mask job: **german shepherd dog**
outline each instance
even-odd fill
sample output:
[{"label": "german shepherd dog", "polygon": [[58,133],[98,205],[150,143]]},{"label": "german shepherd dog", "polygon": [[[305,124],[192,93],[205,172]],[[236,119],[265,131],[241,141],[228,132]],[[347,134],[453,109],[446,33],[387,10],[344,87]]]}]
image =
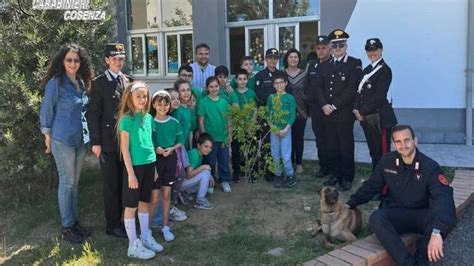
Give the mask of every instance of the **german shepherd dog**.
[{"label": "german shepherd dog", "polygon": [[329,186],[327,187],[323,187],[320,191],[320,226],[319,230],[322,230],[324,237],[324,241],[327,247],[335,248],[337,246],[332,242],[335,240],[345,241],[344,245],[351,243],[357,240],[356,236],[354,234],[360,230],[362,226],[362,215],[359,209],[352,210],[346,207],[344,203],[339,202],[339,192],[333,187]]}]

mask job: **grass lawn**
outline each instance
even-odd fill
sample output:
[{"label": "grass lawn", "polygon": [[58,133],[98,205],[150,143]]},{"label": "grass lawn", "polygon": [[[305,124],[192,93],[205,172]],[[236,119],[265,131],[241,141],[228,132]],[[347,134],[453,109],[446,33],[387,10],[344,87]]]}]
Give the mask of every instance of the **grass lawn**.
[{"label": "grass lawn", "polygon": [[[99,264],[114,264],[137,263],[191,265],[200,264],[273,264],[284,265],[302,263],[328,251],[322,243],[322,234],[312,237],[309,229],[314,227],[319,214],[319,191],[325,179],[317,179],[312,176],[317,170],[317,163],[313,161],[305,161],[303,165],[306,172],[297,176],[298,185],[292,189],[275,189],[268,183],[262,180],[254,184],[244,182],[232,185],[233,193],[225,194],[218,189],[208,199],[217,206],[212,210],[197,210],[188,205],[178,205],[179,208],[187,212],[188,220],[177,224],[173,229],[176,238],[174,242],[164,244],[158,229],[154,229],[154,237],[165,246],[165,250],[149,262],[130,259],[126,256],[128,240],[115,238],[105,234],[105,224],[103,211],[101,175],[97,167],[89,166],[84,170],[80,181],[79,204],[79,218],[81,223],[92,230],[93,234],[83,246],[70,244],[61,240],[59,230],[60,226],[57,202],[57,191],[47,188],[47,177],[16,183],[2,181],[0,189],[0,264]],[[357,171],[352,190],[341,195],[344,201],[359,187],[362,180],[368,178],[371,168],[367,165],[357,164]],[[368,234],[367,225],[368,214],[378,206],[378,202],[370,202],[362,206],[364,217],[364,230],[357,236],[360,238]],[[277,247],[284,248],[284,253],[279,256],[269,255],[268,251]],[[454,169],[445,169],[447,178],[453,179]],[[310,206],[312,211],[304,212],[304,206]]]}]

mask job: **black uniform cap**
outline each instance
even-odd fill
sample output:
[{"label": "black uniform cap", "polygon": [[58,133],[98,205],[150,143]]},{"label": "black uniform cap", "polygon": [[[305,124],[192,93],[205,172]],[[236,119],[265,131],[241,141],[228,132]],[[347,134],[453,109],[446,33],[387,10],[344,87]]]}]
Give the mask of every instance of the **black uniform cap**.
[{"label": "black uniform cap", "polygon": [[277,49],[275,48],[269,48],[271,49],[267,49],[265,54],[265,58],[266,58],[270,56],[272,56],[279,57],[279,53]]},{"label": "black uniform cap", "polygon": [[383,49],[383,46],[379,38],[371,38],[366,41],[365,48],[366,51],[373,51],[379,49]]},{"label": "black uniform cap", "polygon": [[328,37],[330,41],[347,40],[349,38],[349,34],[343,30],[341,29],[334,29],[328,36]]},{"label": "black uniform cap", "polygon": [[125,49],[123,44],[121,43],[110,43],[106,45],[105,54],[106,57],[126,57]]},{"label": "black uniform cap", "polygon": [[316,37],[316,45],[327,45],[329,44],[329,40],[328,36],[324,35],[320,35]]}]

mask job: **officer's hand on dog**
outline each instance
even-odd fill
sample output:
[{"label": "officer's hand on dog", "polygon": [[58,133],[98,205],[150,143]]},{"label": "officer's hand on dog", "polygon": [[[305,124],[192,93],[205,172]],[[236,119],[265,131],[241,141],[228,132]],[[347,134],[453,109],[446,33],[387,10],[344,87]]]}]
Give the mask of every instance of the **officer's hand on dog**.
[{"label": "officer's hand on dog", "polygon": [[441,235],[439,234],[432,234],[430,240],[428,244],[428,258],[430,262],[435,262],[439,260],[443,257],[444,257],[443,250],[443,240]]}]

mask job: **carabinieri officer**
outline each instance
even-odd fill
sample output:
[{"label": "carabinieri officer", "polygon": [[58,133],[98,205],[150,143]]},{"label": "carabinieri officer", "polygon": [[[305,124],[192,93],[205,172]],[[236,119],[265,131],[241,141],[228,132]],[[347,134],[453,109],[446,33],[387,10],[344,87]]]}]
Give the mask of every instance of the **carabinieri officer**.
[{"label": "carabinieri officer", "polygon": [[387,95],[392,79],[392,71],[382,57],[383,46],[379,38],[369,38],[366,43],[365,48],[368,58],[371,62],[363,71],[363,75],[359,83],[353,111],[355,117],[360,123],[364,131],[372,160],[373,171],[374,170],[383,153],[390,151],[390,129],[398,123],[391,105],[387,99]]},{"label": "carabinieri officer", "polygon": [[87,117],[90,133],[93,154],[99,158],[103,182],[103,194],[106,224],[106,234],[126,238],[127,236],[121,219],[123,210],[122,199],[123,161],[120,159],[116,134],[116,115],[121,96],[124,89],[129,83],[133,81],[131,77],[120,72],[124,66],[126,57],[124,45],[120,43],[107,44],[105,51],[105,61],[109,69],[92,81],[91,98],[87,113]]},{"label": "carabinieri officer", "polygon": [[[396,151],[383,155],[375,170],[367,181],[363,182],[361,187],[352,195],[345,207],[352,208],[367,202],[384,188],[386,194],[382,202],[381,208],[373,212],[368,220],[372,230],[397,265],[428,265],[428,261],[434,262],[440,260],[443,256],[443,240],[457,223],[453,192],[438,163],[422,153],[416,147],[417,142],[412,128],[407,125],[398,125],[393,127],[392,138]],[[411,255],[399,235],[408,232],[417,233],[423,235],[417,241],[415,255]]]},{"label": "carabinieri officer", "polygon": [[346,53],[349,34],[340,29],[336,29],[329,34],[330,43],[332,50],[333,57],[320,66],[321,78],[317,80],[316,86],[317,100],[324,114],[323,120],[326,134],[329,161],[331,165],[331,178],[323,184],[329,186],[334,186],[339,183],[339,191],[346,191],[350,189],[355,174],[354,155],[354,142],[353,129],[355,120],[352,111],[358,84],[362,70],[361,64],[361,60],[350,56]]},{"label": "carabinieri officer", "polygon": [[314,176],[321,178],[330,174],[330,165],[328,157],[327,145],[325,127],[324,118],[324,114],[321,108],[322,106],[317,102],[316,84],[321,75],[319,66],[330,59],[330,50],[328,37],[324,35],[320,35],[316,37],[316,49],[317,59],[308,63],[307,76],[308,87],[307,94],[310,106],[310,113],[313,132],[316,138],[316,143],[319,162],[319,172]]}]

